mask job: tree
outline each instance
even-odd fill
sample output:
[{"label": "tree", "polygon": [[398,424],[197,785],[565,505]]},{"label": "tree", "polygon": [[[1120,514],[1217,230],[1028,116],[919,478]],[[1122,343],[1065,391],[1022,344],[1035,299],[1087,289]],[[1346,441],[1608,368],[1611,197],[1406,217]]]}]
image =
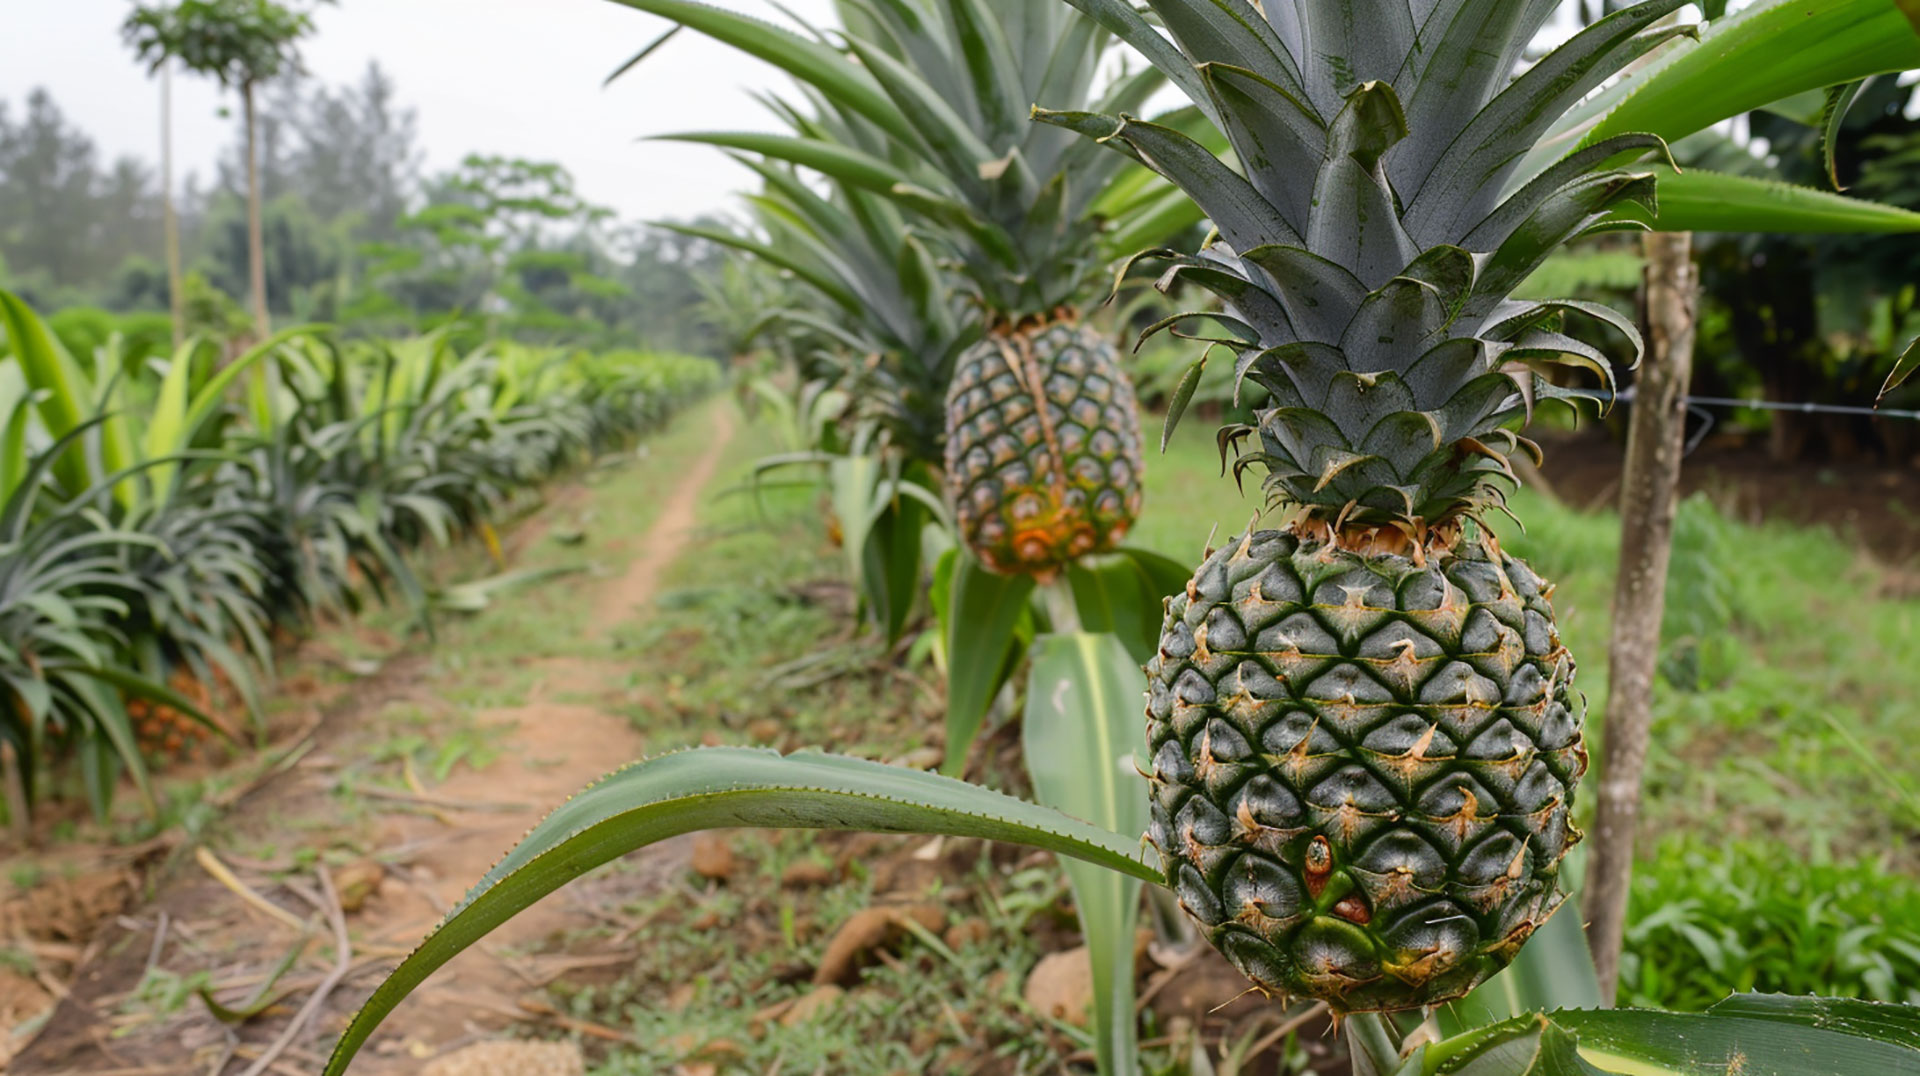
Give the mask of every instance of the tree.
[{"label": "tree", "polygon": [[140,5],[124,24],[123,34],[139,56],[158,66],[174,58],[190,71],[217,79],[222,86],[240,92],[247,135],[249,258],[256,331],[263,336],[270,330],[265,277],[262,208],[257,153],[256,89],[261,82],[298,67],[297,44],[314,30],[311,15],[269,0],[183,0],[176,6]]}]

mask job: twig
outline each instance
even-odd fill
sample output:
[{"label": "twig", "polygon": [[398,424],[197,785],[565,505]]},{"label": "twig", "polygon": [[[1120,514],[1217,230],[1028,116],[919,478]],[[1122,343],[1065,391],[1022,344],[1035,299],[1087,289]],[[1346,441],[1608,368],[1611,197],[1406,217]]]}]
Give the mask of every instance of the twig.
[{"label": "twig", "polygon": [[1250,1058],[1255,1057],[1276,1044],[1289,1034],[1315,1019],[1325,1015],[1328,1008],[1325,1002],[1317,1002],[1305,1010],[1284,1022],[1254,1045],[1248,1052],[1246,1056]]},{"label": "twig", "polygon": [[168,913],[163,910],[158,913],[158,917],[154,932],[154,937],[143,974],[143,981],[155,969],[162,954],[170,923]]},{"label": "twig", "polygon": [[465,811],[511,813],[529,810],[529,806],[524,804],[498,803],[453,800],[435,796],[365,785],[353,790],[360,795],[410,804],[431,809]]},{"label": "twig", "polygon": [[301,887],[289,887],[326,915],[334,933],[336,956],[334,969],[309,997],[282,1032],[267,1049],[241,1076],[261,1076],[291,1044],[322,1005],[335,987],[346,977],[353,963],[351,944],[343,912],[330,876],[322,863],[314,868],[322,890],[318,897]]},{"label": "twig", "polygon": [[243,882],[216,856],[205,845],[195,849],[196,862],[213,878],[249,905],[297,931],[304,931],[307,923],[268,900]]}]

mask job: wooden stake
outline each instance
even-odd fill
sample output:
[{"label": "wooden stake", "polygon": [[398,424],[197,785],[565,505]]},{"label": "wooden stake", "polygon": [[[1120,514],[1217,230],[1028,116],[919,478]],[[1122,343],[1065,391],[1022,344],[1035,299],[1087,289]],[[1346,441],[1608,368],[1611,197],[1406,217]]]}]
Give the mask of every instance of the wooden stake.
[{"label": "wooden stake", "polygon": [[1692,262],[1690,233],[1650,233],[1644,237],[1648,352],[1637,381],[1621,487],[1622,538],[1610,646],[1609,680],[1595,826],[1591,841],[1584,899],[1589,941],[1606,1003],[1615,998],[1633,862],[1635,831],[1651,728],[1651,705],[1685,438],[1685,396],[1691,375],[1698,299],[1698,274]]}]

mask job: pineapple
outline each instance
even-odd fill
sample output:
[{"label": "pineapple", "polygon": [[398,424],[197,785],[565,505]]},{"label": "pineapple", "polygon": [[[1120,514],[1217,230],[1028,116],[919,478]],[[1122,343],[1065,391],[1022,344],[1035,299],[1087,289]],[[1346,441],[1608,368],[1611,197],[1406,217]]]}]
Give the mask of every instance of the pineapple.
[{"label": "pineapple", "polygon": [[1078,557],[1115,548],[1140,511],[1142,462],[1136,400],[1130,382],[1120,370],[1114,346],[1101,335],[1064,319],[1035,327],[996,332],[961,357],[949,396],[946,470],[961,536],[985,567],[997,573],[1050,576]]},{"label": "pineapple", "polygon": [[[1580,837],[1569,815],[1586,762],[1571,658],[1558,640],[1548,584],[1502,550],[1483,520],[1515,483],[1508,456],[1539,451],[1517,432],[1538,401],[1575,395],[1538,375],[1540,366],[1575,365],[1608,377],[1602,354],[1559,330],[1561,314],[1576,308],[1639,338],[1619,314],[1583,303],[1513,301],[1509,293],[1556,247],[1634,201],[1650,212],[1653,176],[1619,164],[1664,148],[1655,137],[1626,134],[1574,152],[1534,177],[1514,173],[1550,122],[1667,34],[1647,29],[1679,0],[1659,0],[1607,16],[1514,77],[1523,49],[1554,5],[1517,0],[1364,0],[1356,9],[1227,0],[1148,0],[1172,41],[1138,21],[1129,37],[1185,89],[1231,143],[1235,167],[1176,130],[1122,116],[1043,111],[1039,117],[1137,157],[1189,192],[1217,229],[1199,253],[1174,256],[1166,281],[1188,278],[1222,300],[1214,319],[1237,358],[1235,375],[1268,391],[1254,424],[1221,430],[1222,455],[1241,445],[1234,472],[1261,467],[1275,526],[1227,540],[1168,603],[1160,649],[1147,668],[1153,822],[1149,834],[1183,907],[1231,961],[1268,993],[1323,999],[1337,1012],[1405,1010],[1458,998],[1501,968],[1564,901],[1556,882],[1565,853]],[[1101,0],[1072,0],[1125,20]]]}]

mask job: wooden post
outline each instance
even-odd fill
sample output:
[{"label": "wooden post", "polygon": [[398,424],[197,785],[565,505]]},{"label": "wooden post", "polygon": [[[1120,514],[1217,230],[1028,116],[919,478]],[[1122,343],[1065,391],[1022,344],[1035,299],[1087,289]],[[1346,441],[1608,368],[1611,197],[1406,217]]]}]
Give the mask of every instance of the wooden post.
[{"label": "wooden post", "polygon": [[1686,394],[1691,374],[1699,293],[1689,233],[1648,233],[1644,238],[1648,351],[1638,376],[1622,479],[1622,537],[1610,647],[1609,680],[1595,826],[1590,845],[1583,910],[1604,1000],[1610,1005],[1615,997],[1633,863],[1635,830],[1650,735],[1652,698],[1685,439]]}]

